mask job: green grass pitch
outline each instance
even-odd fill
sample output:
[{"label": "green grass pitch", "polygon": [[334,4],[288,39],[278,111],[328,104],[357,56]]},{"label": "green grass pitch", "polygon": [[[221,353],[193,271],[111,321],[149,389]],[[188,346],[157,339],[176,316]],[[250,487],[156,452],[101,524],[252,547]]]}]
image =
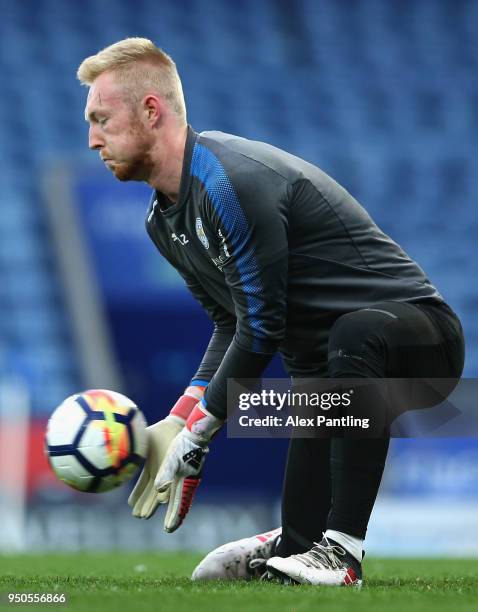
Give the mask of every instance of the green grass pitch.
[{"label": "green grass pitch", "polygon": [[[365,582],[361,591],[350,588],[332,588],[304,586],[287,587],[276,584],[256,582],[236,582],[192,583],[189,579],[190,573],[202,556],[185,552],[180,554],[115,552],[109,553],[59,554],[0,556],[0,592],[2,596],[0,610],[15,609],[57,609],[61,610],[115,612],[156,611],[160,612],[243,611],[300,612],[308,610],[331,612],[341,611],[366,612],[429,612],[478,610],[478,560],[472,559],[366,559],[364,563]],[[5,593],[22,591],[33,593],[50,592],[67,593],[69,600],[67,606],[10,605],[5,603]]]}]

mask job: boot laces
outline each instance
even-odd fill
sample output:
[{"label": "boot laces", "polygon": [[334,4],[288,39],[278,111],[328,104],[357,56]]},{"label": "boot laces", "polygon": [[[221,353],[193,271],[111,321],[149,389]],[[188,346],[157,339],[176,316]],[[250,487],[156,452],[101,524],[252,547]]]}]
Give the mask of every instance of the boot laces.
[{"label": "boot laces", "polygon": [[266,571],[266,567],[267,559],[258,557],[249,561],[248,565],[249,573],[254,576],[259,578],[262,580],[267,572]]},{"label": "boot laces", "polygon": [[263,579],[266,573],[266,565],[267,561],[271,556],[272,551],[277,540],[277,537],[256,548],[251,558],[247,560],[247,570],[251,577]]},{"label": "boot laces", "polygon": [[[328,540],[324,537],[321,543],[314,542],[314,546],[311,550],[301,554],[296,555],[292,555],[295,559],[308,567],[312,567],[317,569],[326,570],[331,569],[335,570],[343,568],[343,562],[341,558],[346,555],[346,551],[341,546],[329,544]],[[325,539],[326,544],[323,543]]]},{"label": "boot laces", "polygon": [[234,578],[238,577],[241,571],[241,565],[245,562],[247,574],[252,578],[262,578],[265,571],[265,566],[268,559],[271,556],[270,553],[272,549],[272,541],[258,546],[244,558],[241,554],[237,556],[230,562],[223,566],[227,575]]}]

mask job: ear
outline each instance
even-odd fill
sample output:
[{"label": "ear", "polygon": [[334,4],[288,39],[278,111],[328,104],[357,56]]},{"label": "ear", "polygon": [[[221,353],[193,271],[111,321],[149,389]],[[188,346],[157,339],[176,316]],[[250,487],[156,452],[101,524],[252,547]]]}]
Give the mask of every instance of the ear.
[{"label": "ear", "polygon": [[152,94],[149,94],[144,97],[142,102],[142,106],[144,117],[147,123],[152,127],[156,126],[160,122],[165,111],[164,102],[161,98]]}]

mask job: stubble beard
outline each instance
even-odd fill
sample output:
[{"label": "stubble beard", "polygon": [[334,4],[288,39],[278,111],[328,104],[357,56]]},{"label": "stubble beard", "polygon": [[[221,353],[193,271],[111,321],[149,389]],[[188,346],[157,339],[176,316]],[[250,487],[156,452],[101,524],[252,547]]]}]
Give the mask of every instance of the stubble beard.
[{"label": "stubble beard", "polygon": [[153,162],[151,154],[151,145],[139,121],[134,119],[128,129],[128,135],[137,139],[137,144],[134,152],[130,155],[128,160],[123,160],[119,162],[114,161],[112,171],[117,179],[121,181],[140,181],[147,182],[152,172],[153,166]]},{"label": "stubble beard", "polygon": [[127,161],[115,162],[113,166],[112,171],[116,178],[122,182],[131,181],[140,181],[147,182],[151,172],[152,165],[149,153],[146,152],[141,154],[136,155],[131,159]]}]

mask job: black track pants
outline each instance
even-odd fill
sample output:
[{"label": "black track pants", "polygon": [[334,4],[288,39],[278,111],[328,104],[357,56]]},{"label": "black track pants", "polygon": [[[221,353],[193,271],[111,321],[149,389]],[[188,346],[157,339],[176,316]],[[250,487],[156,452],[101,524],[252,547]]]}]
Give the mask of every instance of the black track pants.
[{"label": "black track pants", "polygon": [[[328,528],[344,532],[357,537],[364,538],[382,476],[389,444],[388,436],[378,438],[362,439],[335,438],[331,439],[293,438],[290,443],[284,485],[282,507],[283,536],[276,554],[283,556],[303,552],[322,539],[322,533]],[[335,378],[460,378],[464,364],[464,343],[462,329],[458,318],[446,304],[434,302],[411,303],[399,302],[384,302],[367,309],[354,311],[338,318],[330,331],[328,350],[327,377]]]}]

